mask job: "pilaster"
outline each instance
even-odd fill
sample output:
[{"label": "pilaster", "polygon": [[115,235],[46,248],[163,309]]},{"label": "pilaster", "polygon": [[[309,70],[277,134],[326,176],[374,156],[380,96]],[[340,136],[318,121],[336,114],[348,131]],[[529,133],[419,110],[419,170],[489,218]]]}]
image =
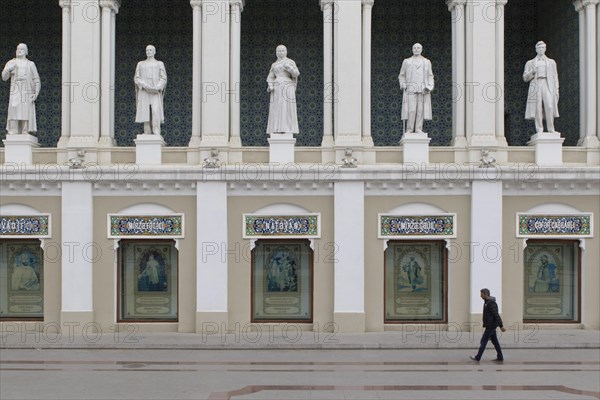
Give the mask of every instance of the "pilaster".
[{"label": "pilaster", "polygon": [[334,267],[334,320],[340,332],[365,332],[365,299],[364,292],[365,288],[364,235],[365,222],[364,217],[364,181],[350,182],[335,182],[334,189],[334,238],[339,250],[336,254],[337,261]]},{"label": "pilaster", "polygon": [[452,73],[453,93],[452,97],[453,129],[453,136],[452,145],[456,147],[467,147],[465,124],[466,100],[465,83],[466,72],[465,57],[465,31],[466,27],[465,8],[466,0],[447,0],[446,3],[451,14],[452,28]]},{"label": "pilaster", "polygon": [[228,265],[226,248],[228,241],[227,218],[227,182],[197,182],[197,202],[196,206],[197,214],[197,244],[198,254],[196,268],[197,274],[196,289],[196,332],[205,332],[209,329],[221,329],[222,323],[227,324],[228,302]]},{"label": "pilaster", "polygon": [[362,26],[362,0],[336,0],[334,11],[334,85],[335,89],[334,112],[335,146],[340,147],[362,147],[362,65],[362,36],[361,29],[356,28]]}]

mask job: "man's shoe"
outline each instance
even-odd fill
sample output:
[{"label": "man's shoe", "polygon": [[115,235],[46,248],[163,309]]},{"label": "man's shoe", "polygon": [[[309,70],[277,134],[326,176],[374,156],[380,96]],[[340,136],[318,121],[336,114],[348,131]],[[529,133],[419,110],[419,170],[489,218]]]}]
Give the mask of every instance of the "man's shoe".
[{"label": "man's shoe", "polygon": [[473,356],[470,356],[469,358],[474,361],[480,362],[479,361],[481,360]]},{"label": "man's shoe", "polygon": [[499,362],[503,362],[504,361],[503,357],[502,359],[497,358],[492,361]]}]

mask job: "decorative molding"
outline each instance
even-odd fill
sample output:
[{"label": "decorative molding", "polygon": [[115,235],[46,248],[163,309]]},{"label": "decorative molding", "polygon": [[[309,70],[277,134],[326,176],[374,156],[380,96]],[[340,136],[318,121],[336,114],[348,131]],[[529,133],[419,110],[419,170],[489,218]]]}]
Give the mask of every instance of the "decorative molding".
[{"label": "decorative molding", "polygon": [[600,3],[600,0],[581,0],[584,7],[593,6],[594,6]]},{"label": "decorative molding", "polygon": [[449,11],[452,11],[454,8],[459,7],[464,7],[466,3],[467,0],[446,0],[446,4],[448,7]]},{"label": "decorative molding", "polygon": [[378,216],[378,239],[446,239],[455,238],[457,234],[457,219],[455,213],[451,213],[431,215],[404,215],[384,214],[380,213]]},{"label": "decorative molding", "polygon": [[322,11],[326,11],[325,10],[328,5],[332,5],[334,4],[334,0],[320,0],[320,6]]},{"label": "decorative molding", "polygon": [[517,228],[516,237],[521,238],[589,238],[593,237],[593,213],[568,214],[538,214],[516,213],[516,226]]},{"label": "decorative molding", "polygon": [[499,6],[504,7],[508,2],[508,0],[496,0],[496,6]]},{"label": "decorative molding", "polygon": [[184,238],[184,214],[158,215],[129,215],[107,214],[107,234],[109,239],[136,238]]},{"label": "decorative molding", "polygon": [[236,6],[240,8],[240,12],[242,12],[244,8],[245,4],[245,0],[229,0],[230,2],[230,6],[233,10],[233,7],[237,7]]},{"label": "decorative molding", "polygon": [[38,215],[24,215],[0,216],[0,238],[51,238],[51,214],[40,214]]},{"label": "decorative molding", "polygon": [[363,7],[372,7],[374,4],[374,0],[362,0],[362,3]]},{"label": "decorative molding", "polygon": [[580,13],[584,12],[585,11],[582,0],[575,0],[573,3],[573,5],[576,11]]},{"label": "decorative molding", "polygon": [[249,214],[243,214],[243,232],[242,234],[244,239],[278,238],[320,238],[321,234],[321,222],[320,213],[305,213],[307,214],[287,215],[271,215]]},{"label": "decorative molding", "polygon": [[201,7],[202,7],[203,1],[204,0],[190,0],[190,4],[192,8]]},{"label": "decorative molding", "polygon": [[99,0],[99,6],[102,8],[109,8],[117,14],[121,4],[121,0]]}]

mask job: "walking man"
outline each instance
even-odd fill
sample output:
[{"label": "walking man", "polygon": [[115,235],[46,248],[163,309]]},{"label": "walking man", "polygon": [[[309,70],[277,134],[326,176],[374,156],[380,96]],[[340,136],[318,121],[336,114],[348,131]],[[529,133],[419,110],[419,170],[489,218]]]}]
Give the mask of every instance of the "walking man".
[{"label": "walking man", "polygon": [[480,343],[479,351],[476,356],[470,358],[475,361],[480,361],[489,340],[491,340],[497,353],[497,358],[493,361],[501,362],[505,360],[496,333],[496,329],[498,326],[503,333],[507,330],[503,327],[503,322],[498,312],[498,308],[495,297],[490,296],[490,291],[486,288],[480,289],[480,297],[484,300],[483,313],[483,323],[484,331]]}]

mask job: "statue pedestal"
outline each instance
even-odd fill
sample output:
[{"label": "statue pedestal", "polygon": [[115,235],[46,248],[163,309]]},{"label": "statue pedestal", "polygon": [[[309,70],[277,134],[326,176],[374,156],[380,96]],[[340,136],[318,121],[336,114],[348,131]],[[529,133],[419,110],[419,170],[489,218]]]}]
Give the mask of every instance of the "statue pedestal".
[{"label": "statue pedestal", "polygon": [[561,138],[559,132],[541,132],[533,135],[527,145],[531,146],[535,146],[535,161],[538,166],[557,166],[562,165],[562,144],[565,138]]},{"label": "statue pedestal", "polygon": [[294,162],[294,148],[296,141],[292,133],[272,133],[268,139],[269,147],[269,162],[274,163],[285,164]]},{"label": "statue pedestal", "polygon": [[141,134],[134,140],[136,147],[136,163],[142,165],[158,165],[162,163],[162,149],[166,144],[162,136],[153,134]]},{"label": "statue pedestal", "polygon": [[422,132],[418,133],[412,132],[408,132],[403,134],[400,144],[403,148],[403,163],[429,163],[429,143],[431,139],[428,137],[427,133]]},{"label": "statue pedestal", "polygon": [[5,164],[11,163],[31,165],[32,163],[32,149],[40,147],[38,141],[37,137],[29,134],[7,134],[6,139],[3,140],[5,148],[4,154],[5,156]]}]

